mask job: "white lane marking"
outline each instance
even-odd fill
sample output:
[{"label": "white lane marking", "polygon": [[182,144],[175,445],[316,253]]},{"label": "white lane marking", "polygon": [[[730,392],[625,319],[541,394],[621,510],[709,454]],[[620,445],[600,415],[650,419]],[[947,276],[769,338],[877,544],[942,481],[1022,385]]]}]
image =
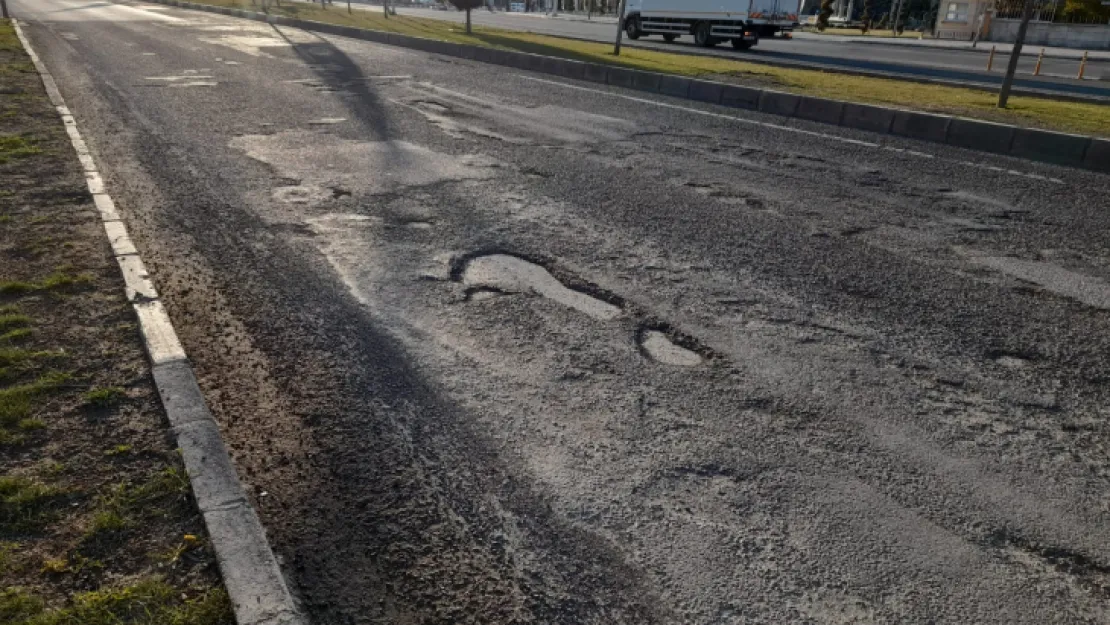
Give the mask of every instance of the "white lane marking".
[{"label": "white lane marking", "polygon": [[161,301],[148,299],[157,294],[138,258],[138,252],[110,197],[105,191],[103,181],[96,168],[87,146],[79,133],[75,119],[70,113],[53,77],[31,46],[17,20],[14,24],[17,36],[41,78],[49,99],[58,111],[66,131],[85,171],[87,186],[102,220],[104,230],[125,280],[126,290],[138,317],[140,328],[152,365],[186,360],[186,355]]},{"label": "white lane marking", "polygon": [[[517,74],[519,78],[565,88],[610,96],[640,103],[746,124],[787,132],[817,137],[848,144],[884,150],[926,159],[950,160],[936,155],[864,141],[813,131],[754,120],[641,98],[550,80]],[[1000,173],[1058,184],[1064,184],[1063,180],[1039,174],[1014,170],[967,161],[949,161],[961,165],[983,169]]]}]

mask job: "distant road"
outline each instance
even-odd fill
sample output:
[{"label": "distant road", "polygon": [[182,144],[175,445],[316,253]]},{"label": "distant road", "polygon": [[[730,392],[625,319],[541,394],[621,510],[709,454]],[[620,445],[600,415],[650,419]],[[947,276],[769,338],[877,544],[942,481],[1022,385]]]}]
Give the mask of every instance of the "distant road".
[{"label": "distant road", "polygon": [[[757,48],[747,52],[737,52],[727,45],[709,50],[696,47],[688,36],[668,45],[657,37],[644,38],[629,45],[683,52],[745,58],[761,62],[877,72],[922,78],[957,81],[992,86],[1001,83],[1005,60],[1001,55],[994,64],[995,72],[985,73],[987,55],[982,51],[863,43],[829,37],[821,38],[798,36],[792,39],[763,39]],[[1078,59],[1045,58],[1041,78],[1031,77],[1037,58],[1027,53],[1019,66],[1019,79],[1015,82],[1020,88],[1072,95],[1110,98],[1110,60],[1089,61],[1085,75],[1092,79],[1106,78],[1107,82],[1096,80],[1077,81]],[[615,24],[611,17],[592,22],[579,19],[552,18],[538,14],[491,13],[483,10],[474,12],[472,18],[476,24],[534,33],[610,42],[615,34]],[[421,9],[397,9],[400,14],[460,22],[466,18],[462,12]],[[365,8],[381,8],[371,5],[361,5]]]}]

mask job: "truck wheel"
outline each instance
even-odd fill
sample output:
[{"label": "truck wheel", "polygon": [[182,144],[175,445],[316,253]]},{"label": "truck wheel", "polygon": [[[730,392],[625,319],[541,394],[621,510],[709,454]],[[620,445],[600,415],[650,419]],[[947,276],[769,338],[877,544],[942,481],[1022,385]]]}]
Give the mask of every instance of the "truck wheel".
[{"label": "truck wheel", "polygon": [[695,42],[698,46],[705,47],[714,47],[718,42],[712,35],[712,25],[708,22],[699,22],[694,28],[694,34]]},{"label": "truck wheel", "polygon": [[673,42],[677,39],[677,35],[671,34],[664,34],[663,37],[664,40],[669,43]]},{"label": "truck wheel", "polygon": [[640,19],[638,15],[633,15],[626,19],[625,28],[626,34],[629,39],[636,40],[640,38],[643,33],[640,24]]}]

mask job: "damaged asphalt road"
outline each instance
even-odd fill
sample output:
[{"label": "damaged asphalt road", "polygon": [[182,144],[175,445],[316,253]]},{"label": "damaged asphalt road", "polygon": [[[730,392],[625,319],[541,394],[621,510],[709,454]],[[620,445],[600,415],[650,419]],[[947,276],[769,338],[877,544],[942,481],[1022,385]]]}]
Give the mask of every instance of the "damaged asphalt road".
[{"label": "damaged asphalt road", "polygon": [[141,3],[15,0],[14,8],[66,96],[164,299],[292,585],[315,623],[693,623],[1105,623],[1110,595],[1109,403],[1110,247],[1106,228],[1110,177],[807,124],[583,85],[567,85],[497,67]]}]

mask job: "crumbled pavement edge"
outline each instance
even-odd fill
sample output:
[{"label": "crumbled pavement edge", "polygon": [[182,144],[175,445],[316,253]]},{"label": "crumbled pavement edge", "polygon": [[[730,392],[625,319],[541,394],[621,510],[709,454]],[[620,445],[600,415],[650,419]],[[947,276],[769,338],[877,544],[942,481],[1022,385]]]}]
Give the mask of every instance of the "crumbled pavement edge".
[{"label": "crumbled pavement edge", "polygon": [[216,424],[202,395],[189,362],[149,277],[110,196],[106,192],[95,163],[52,76],[34,51],[19,22],[12,19],[16,34],[39,74],[51,103],[56,107],[84,170],[86,180],[124,278],[127,298],[135,310],[146,349],[151,362],[154,380],[187,472],[198,508],[202,515],[238,625],[307,625],[307,621],[297,607],[266,538],[264,530],[240,483]]}]

